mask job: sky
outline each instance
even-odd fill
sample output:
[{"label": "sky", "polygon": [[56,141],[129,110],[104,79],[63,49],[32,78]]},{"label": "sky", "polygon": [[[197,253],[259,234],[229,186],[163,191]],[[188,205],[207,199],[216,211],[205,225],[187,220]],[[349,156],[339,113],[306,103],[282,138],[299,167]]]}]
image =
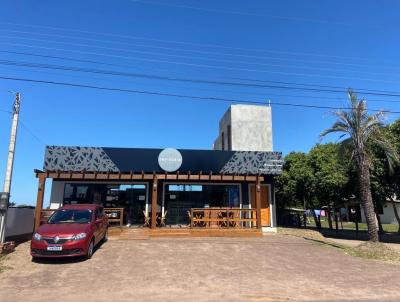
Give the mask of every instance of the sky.
[{"label": "sky", "polygon": [[[352,88],[368,101],[369,108],[400,111],[400,104],[395,96],[382,95],[381,90],[400,94],[399,54],[400,2],[395,0],[369,1],[305,0],[255,1],[144,0],[28,1],[2,0],[0,8],[0,181],[4,177],[11,123],[10,111],[16,91],[21,93],[21,111],[10,200],[19,204],[35,204],[37,185],[33,170],[42,169],[45,145],[75,145],[88,146],[210,149],[218,133],[218,122],[231,103],[241,101],[272,104],[274,150],[286,154],[292,151],[307,151],[319,141],[319,133],[333,123],[332,109],[296,107],[281,104],[293,104],[332,107],[347,107],[346,88]],[[127,90],[131,92],[1,79],[14,78]],[[387,123],[399,117],[397,112],[387,116]],[[187,96],[201,97],[214,99],[195,99]],[[48,201],[50,189],[49,183],[46,195]]]}]

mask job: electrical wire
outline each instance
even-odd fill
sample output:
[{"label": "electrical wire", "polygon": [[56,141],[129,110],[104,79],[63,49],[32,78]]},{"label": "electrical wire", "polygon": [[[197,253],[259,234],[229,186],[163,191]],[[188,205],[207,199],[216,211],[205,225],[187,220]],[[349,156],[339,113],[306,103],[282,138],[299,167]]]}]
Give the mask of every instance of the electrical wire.
[{"label": "electrical wire", "polygon": [[[107,63],[103,61],[99,61],[78,59],[72,58],[70,57],[60,56],[44,55],[27,52],[20,52],[4,50],[0,50],[0,52],[12,54],[22,55],[29,56],[62,60],[77,62],[89,63],[102,65],[122,67],[126,69],[127,68],[136,68],[136,67],[124,64]],[[345,90],[347,88],[339,86],[327,85],[313,84],[292,82],[267,80],[248,78],[237,78],[233,77],[230,79],[237,80],[264,83],[269,83],[289,85],[304,86],[313,87],[328,88]],[[374,92],[381,93],[396,94],[396,93],[400,94],[400,92],[396,92],[385,90],[381,90],[361,88],[355,88],[353,89],[362,92]]]},{"label": "electrical wire", "polygon": [[[57,70],[92,73],[114,76],[133,77],[157,80],[161,80],[185,82],[203,84],[223,85],[243,87],[262,88],[308,91],[319,92],[342,93],[346,92],[346,89],[341,90],[337,89],[328,89],[318,88],[302,87],[283,85],[270,85],[250,83],[234,82],[220,81],[216,81],[197,79],[183,78],[163,76],[148,74],[115,71],[99,69],[87,68],[73,67],[60,65],[23,62],[4,60],[0,60],[0,65],[16,66],[32,68],[40,68]],[[366,95],[371,95],[400,97],[400,93],[373,92],[365,91],[361,92]]]},{"label": "electrical wire", "polygon": [[[369,59],[360,57],[355,57],[332,55],[312,53],[300,52],[294,52],[274,50],[265,50],[261,49],[247,48],[228,46],[215,44],[205,43],[195,43],[191,42],[183,41],[160,39],[144,37],[127,35],[110,33],[82,30],[52,26],[39,25],[35,24],[27,24],[11,22],[0,22],[0,24],[10,25],[24,27],[37,28],[55,30],[66,32],[73,32],[77,33],[95,35],[134,40],[142,40],[158,42],[167,43],[186,45],[201,47],[215,48],[236,50],[243,51],[249,51],[263,53],[275,53],[289,55],[313,56],[326,57],[338,59],[355,60],[360,60],[369,61]],[[386,62],[393,65],[393,62]]]},{"label": "electrical wire", "polygon": [[[363,81],[384,83],[399,84],[399,81],[392,81],[360,77],[353,77],[333,75],[288,72],[272,70],[263,70],[248,68],[232,67],[217,65],[205,64],[191,63],[179,61],[163,60],[151,58],[135,57],[130,56],[129,59],[131,60],[151,62],[170,64],[188,66],[197,68],[216,69],[234,71],[243,71],[255,73],[262,73],[277,74],[298,76],[307,77],[323,78],[342,79]],[[118,51],[130,53],[138,53],[146,55],[156,55],[194,59],[193,57],[172,54],[154,53],[146,51],[131,50],[117,48],[86,44],[68,42],[52,41],[52,43],[83,47],[89,47],[103,49],[105,50]],[[273,64],[259,63],[258,65],[273,67],[283,67],[287,68],[289,67],[301,69],[313,69],[335,71],[335,69],[312,68],[306,67],[281,65],[277,64]],[[48,40],[31,38],[21,38],[23,39],[37,41],[48,42]],[[372,73],[375,75],[388,75],[385,73]],[[225,60],[228,62],[234,63],[236,62]],[[0,44],[7,44],[5,41]],[[235,63],[242,63],[239,60]],[[356,71],[345,71],[348,72],[358,72]],[[17,37],[9,37],[12,38],[19,38]],[[389,74],[392,76],[395,74]]]},{"label": "electrical wire", "polygon": [[32,131],[29,129],[21,119],[20,117],[19,122],[23,129],[24,128],[27,133],[28,133],[36,140],[40,143],[46,146],[47,144],[41,139]]},{"label": "electrical wire", "polygon": [[340,22],[335,22],[323,20],[318,20],[305,18],[291,17],[275,15],[267,14],[250,13],[241,11],[222,10],[218,9],[201,7],[193,6],[189,5],[173,4],[169,2],[151,1],[128,0],[133,3],[138,3],[148,5],[157,5],[161,6],[188,9],[207,12],[216,13],[247,16],[253,17],[268,18],[276,19],[297,21],[304,22],[309,22],[321,24],[333,25],[338,26],[336,25],[347,26],[353,26],[356,24],[352,24]]},{"label": "electrical wire", "polygon": [[[30,36],[35,35],[51,37],[55,37],[65,39],[83,40],[85,41],[101,43],[108,43],[124,45],[132,47],[133,46],[137,47],[158,49],[184,52],[188,52],[201,54],[223,56],[238,57],[254,59],[265,60],[275,60],[293,62],[310,63],[339,65],[355,67],[366,67],[381,68],[395,70],[399,70],[400,67],[390,66],[375,65],[337,62],[329,61],[309,60],[289,58],[285,58],[265,56],[250,55],[233,53],[210,51],[201,50],[197,49],[187,49],[172,47],[148,45],[133,43],[100,39],[96,39],[83,37],[64,35],[49,33],[41,33],[29,31],[20,31],[16,30],[0,29],[0,31],[6,32],[15,33],[29,34]],[[35,38],[19,37],[14,35],[8,38],[27,39],[33,39]],[[221,59],[211,59],[215,61],[219,61]],[[247,62],[250,64],[256,64],[258,63]],[[212,60],[208,58],[204,58],[204,59]],[[49,40],[43,40],[47,42]]]},{"label": "electrical wire", "polygon": [[[100,86],[63,82],[43,80],[23,78],[10,77],[4,76],[0,76],[0,79],[7,80],[35,83],[56,85],[82,88],[86,88],[107,91],[113,91],[130,93],[139,94],[178,98],[199,100],[220,101],[232,103],[259,104],[263,105],[267,105],[267,102],[255,101],[251,101],[232,99],[213,97],[196,96],[192,95],[175,94],[163,92],[143,90],[137,90],[120,88],[116,88]],[[269,104],[277,106],[283,106],[316,109],[346,110],[352,110],[348,107],[320,106],[321,105],[311,105],[290,103],[276,102],[269,102]],[[383,110],[375,109],[368,109],[368,111],[375,112],[382,112],[396,114],[400,114],[400,111]]]}]

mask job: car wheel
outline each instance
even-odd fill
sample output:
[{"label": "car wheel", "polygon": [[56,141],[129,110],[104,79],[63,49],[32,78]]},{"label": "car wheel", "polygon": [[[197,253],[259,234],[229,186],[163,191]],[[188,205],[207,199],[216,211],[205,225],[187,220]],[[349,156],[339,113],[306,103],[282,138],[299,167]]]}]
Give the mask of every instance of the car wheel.
[{"label": "car wheel", "polygon": [[86,256],[86,259],[90,259],[92,257],[94,250],[94,239],[92,239],[89,245]]},{"label": "car wheel", "polygon": [[108,227],[106,230],[103,238],[103,242],[109,241],[108,240]]}]

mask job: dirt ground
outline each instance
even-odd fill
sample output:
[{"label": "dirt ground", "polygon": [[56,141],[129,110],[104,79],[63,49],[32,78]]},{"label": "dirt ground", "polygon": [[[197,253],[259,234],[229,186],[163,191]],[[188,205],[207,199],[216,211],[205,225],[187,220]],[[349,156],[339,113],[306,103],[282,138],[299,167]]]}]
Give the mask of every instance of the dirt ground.
[{"label": "dirt ground", "polygon": [[124,241],[109,241],[98,249],[91,260],[55,260],[36,263],[31,261],[28,243],[19,245],[15,253],[9,255],[5,263],[10,268],[0,274],[0,301],[164,301],[329,301],[400,301],[398,278],[400,271],[400,265],[391,264],[347,256],[336,249],[291,236],[276,234],[270,234],[260,238],[196,238],[136,240]]}]

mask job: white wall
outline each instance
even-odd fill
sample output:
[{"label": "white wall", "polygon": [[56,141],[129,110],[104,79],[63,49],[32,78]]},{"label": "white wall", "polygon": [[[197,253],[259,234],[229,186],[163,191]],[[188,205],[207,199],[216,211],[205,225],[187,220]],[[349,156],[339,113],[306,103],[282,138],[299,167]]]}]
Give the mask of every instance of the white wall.
[{"label": "white wall", "polygon": [[219,125],[219,135],[214,144],[214,150],[222,150],[222,132],[224,132],[224,140],[225,150],[228,150],[228,126],[231,125],[231,141],[232,143],[231,150],[238,151],[273,151],[272,118],[271,107],[267,106],[249,105],[231,105],[224,115],[221,119]]},{"label": "white wall", "polygon": [[[388,203],[383,206],[383,214],[380,214],[381,223],[384,224],[398,224],[398,223],[395,216],[392,204],[390,203]],[[363,209],[361,207],[361,214],[362,222],[366,222],[366,221]],[[396,207],[399,214],[400,214],[400,202],[396,202]]]},{"label": "white wall", "polygon": [[64,193],[64,186],[66,182],[64,181],[54,181],[53,179],[52,183],[50,199],[50,206],[49,204],[50,209],[55,209],[59,208],[62,204]]},{"label": "white wall", "polygon": [[272,124],[271,107],[265,106],[241,105],[233,105],[231,109],[232,131],[232,150],[245,151],[273,151],[272,132]]}]

